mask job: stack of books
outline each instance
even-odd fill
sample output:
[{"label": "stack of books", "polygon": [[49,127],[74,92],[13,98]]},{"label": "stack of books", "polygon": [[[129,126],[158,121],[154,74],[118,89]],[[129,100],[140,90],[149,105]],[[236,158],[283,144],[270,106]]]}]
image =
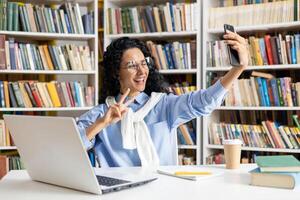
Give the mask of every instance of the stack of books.
[{"label": "stack of books", "polygon": [[300,182],[300,163],[294,156],[290,155],[280,155],[278,156],[257,156],[256,161],[258,168],[254,169],[255,170],[250,171],[251,177],[251,185],[259,186],[272,187],[290,189],[294,189]]}]

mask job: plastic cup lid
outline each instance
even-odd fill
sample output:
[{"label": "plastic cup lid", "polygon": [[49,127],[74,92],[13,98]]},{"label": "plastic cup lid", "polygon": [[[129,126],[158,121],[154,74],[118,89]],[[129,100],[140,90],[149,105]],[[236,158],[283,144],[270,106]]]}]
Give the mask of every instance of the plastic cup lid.
[{"label": "plastic cup lid", "polygon": [[230,140],[223,140],[223,145],[226,145],[224,144],[229,145],[233,145],[242,144],[242,141],[238,139],[234,139]]}]

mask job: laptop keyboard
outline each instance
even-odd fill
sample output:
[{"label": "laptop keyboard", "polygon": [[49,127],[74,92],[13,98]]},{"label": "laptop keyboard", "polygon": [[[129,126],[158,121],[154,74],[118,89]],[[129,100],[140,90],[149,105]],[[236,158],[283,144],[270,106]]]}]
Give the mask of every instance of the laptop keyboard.
[{"label": "laptop keyboard", "polygon": [[129,181],[127,181],[119,179],[111,178],[112,177],[101,176],[97,175],[96,178],[97,176],[98,183],[101,185],[108,186],[121,185],[119,184],[129,183]]}]

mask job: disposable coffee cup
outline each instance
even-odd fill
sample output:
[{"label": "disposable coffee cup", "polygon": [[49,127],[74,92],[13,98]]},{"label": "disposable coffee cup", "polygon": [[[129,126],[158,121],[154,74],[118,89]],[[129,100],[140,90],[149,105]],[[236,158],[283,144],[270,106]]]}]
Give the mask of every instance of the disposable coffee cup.
[{"label": "disposable coffee cup", "polygon": [[225,140],[223,141],[224,149],[225,160],[226,168],[229,169],[238,169],[240,166],[241,151],[241,147],[242,143],[241,140],[237,139],[232,139],[234,140]]}]

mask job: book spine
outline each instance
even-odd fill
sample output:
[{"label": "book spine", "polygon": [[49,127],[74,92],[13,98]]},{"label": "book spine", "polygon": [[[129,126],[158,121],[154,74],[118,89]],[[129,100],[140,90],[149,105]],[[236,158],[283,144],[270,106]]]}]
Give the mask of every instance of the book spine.
[{"label": "book spine", "polygon": [[0,107],[6,107],[5,104],[4,89],[4,85],[3,81],[0,81]]},{"label": "book spine", "polygon": [[12,85],[13,91],[15,95],[18,107],[25,107],[24,101],[22,95],[20,91],[20,89],[17,82],[13,82]]},{"label": "book spine", "polygon": [[76,106],[75,103],[74,98],[72,93],[71,84],[70,82],[65,82],[68,96],[70,101],[71,107],[75,107]]},{"label": "book spine", "polygon": [[270,99],[269,98],[268,91],[267,80],[263,78],[260,80],[262,81],[263,91],[265,102],[266,103],[265,106],[271,106]]},{"label": "book spine", "polygon": [[286,48],[287,54],[288,64],[292,64],[292,60],[291,49],[291,36],[290,35],[286,35]]},{"label": "book spine", "polygon": [[258,86],[258,88],[260,100],[262,106],[266,106],[267,105],[264,93],[263,85],[262,80],[263,79],[259,77],[257,79],[256,77],[256,81]]},{"label": "book spine", "polygon": [[8,81],[3,81],[4,87],[4,95],[6,108],[10,108],[10,104],[11,106],[10,101],[9,90],[8,85],[9,85]]},{"label": "book spine", "polygon": [[280,106],[280,102],[278,92],[277,84],[277,80],[275,79],[271,79],[270,82],[272,88],[272,92],[274,97],[274,105],[276,106]]},{"label": "book spine", "polygon": [[13,3],[13,31],[19,31],[19,14],[18,3]]},{"label": "book spine", "polygon": [[270,40],[270,35],[265,35],[264,38],[266,47],[268,62],[269,65],[273,65],[273,61],[272,48]]},{"label": "book spine", "polygon": [[31,91],[30,86],[28,82],[25,82],[24,85],[26,91],[28,95],[33,106],[33,107],[37,107],[37,104],[35,100]]},{"label": "book spine", "polygon": [[15,96],[13,88],[12,83],[9,83],[8,86],[9,92],[10,102],[13,108],[14,107],[18,107],[17,101]]},{"label": "book spine", "polygon": [[7,68],[6,64],[5,43],[5,35],[0,35],[0,70],[3,70]]},{"label": "book spine", "polygon": [[282,54],[281,43],[280,45],[281,41],[279,38],[279,37],[276,36],[275,39],[277,49],[278,57],[278,64],[283,64]]},{"label": "book spine", "polygon": [[279,64],[279,60],[277,50],[278,48],[277,47],[276,36],[274,36],[270,38],[271,46],[272,50],[273,62],[275,65],[278,64]]},{"label": "book spine", "polygon": [[297,64],[297,54],[296,50],[295,37],[293,36],[291,36],[291,58],[292,64]]},{"label": "book spine", "polygon": [[282,93],[283,101],[284,105],[283,103],[283,106],[287,106],[288,105],[287,102],[287,94],[285,82],[284,78],[279,78],[280,80],[280,85]]},{"label": "book spine", "polygon": [[13,4],[15,3],[11,2],[8,2],[7,5],[7,22],[8,20],[7,25],[7,30],[9,31],[13,31]]},{"label": "book spine", "polygon": [[44,105],[42,101],[41,97],[38,91],[36,84],[33,82],[29,82],[30,89],[32,93],[34,99],[36,103],[36,106],[39,107],[44,107]]},{"label": "book spine", "polygon": [[276,78],[277,84],[278,94],[280,106],[284,106],[284,101],[282,92],[281,87],[280,81],[281,82],[279,78],[277,80]]},{"label": "book spine", "polygon": [[14,70],[16,69],[16,63],[15,52],[14,47],[15,49],[14,40],[13,38],[9,38],[9,54],[11,66],[11,69]]}]

